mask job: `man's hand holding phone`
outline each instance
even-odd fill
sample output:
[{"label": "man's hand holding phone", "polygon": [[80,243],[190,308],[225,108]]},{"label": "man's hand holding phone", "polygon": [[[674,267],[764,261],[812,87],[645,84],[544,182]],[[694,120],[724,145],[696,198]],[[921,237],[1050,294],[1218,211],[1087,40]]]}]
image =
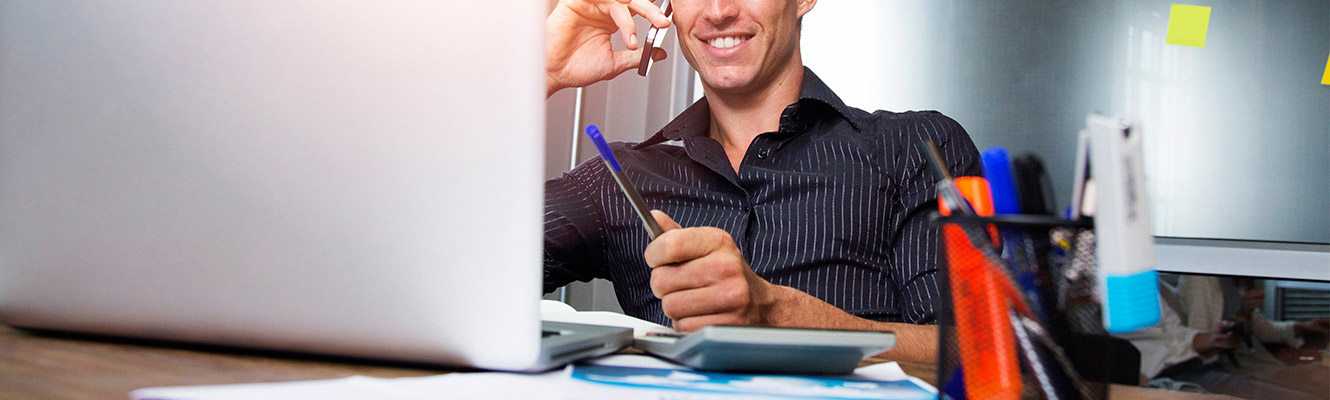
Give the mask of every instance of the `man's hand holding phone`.
[{"label": "man's hand holding phone", "polygon": [[[648,0],[560,0],[547,18],[546,35],[547,96],[567,87],[581,87],[612,78],[626,71],[637,68],[641,60],[642,39],[637,37],[633,15],[641,15],[657,28],[669,27],[670,23],[660,8]],[[611,35],[618,31],[628,50],[614,50],[611,46]],[[654,48],[652,57],[657,60],[665,58],[664,50]]]},{"label": "man's hand holding phone", "polygon": [[1204,353],[1212,351],[1219,351],[1236,349],[1241,342],[1241,338],[1234,330],[1239,326],[1231,321],[1221,321],[1214,330],[1197,334],[1193,339],[1193,348],[1199,353]]}]

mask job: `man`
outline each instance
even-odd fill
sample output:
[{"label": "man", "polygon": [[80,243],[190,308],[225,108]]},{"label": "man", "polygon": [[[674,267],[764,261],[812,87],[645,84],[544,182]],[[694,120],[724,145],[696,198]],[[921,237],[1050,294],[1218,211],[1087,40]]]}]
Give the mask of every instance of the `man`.
[{"label": "man", "polygon": [[[585,163],[546,185],[546,292],[572,281],[603,277],[613,281],[621,305],[628,314],[689,332],[714,323],[893,331],[899,336],[898,347],[885,355],[899,359],[929,361],[936,358],[935,303],[942,298],[937,286],[937,236],[925,217],[935,197],[933,179],[917,143],[927,137],[941,145],[950,169],[959,176],[978,174],[977,150],[958,123],[936,112],[870,113],[845,106],[812,72],[803,67],[799,46],[801,18],[815,6],[816,0],[674,0],[673,27],[684,56],[701,77],[705,96],[644,143],[611,145],[666,233],[651,242],[618,188],[598,161]],[[547,20],[548,93],[611,78],[637,65],[640,53],[631,15],[640,15],[659,28],[672,24],[647,0],[561,0]],[[618,30],[629,50],[612,51],[609,36]],[[682,148],[664,142],[682,140]]]},{"label": "man", "polygon": [[[1330,317],[1298,321],[1271,321],[1260,309],[1265,300],[1265,291],[1254,279],[1200,275],[1184,275],[1179,278],[1177,291],[1178,311],[1187,328],[1204,332],[1218,326],[1235,326],[1239,328],[1225,334],[1231,338],[1229,346],[1219,347],[1223,352],[1199,352],[1204,364],[1215,364],[1216,369],[1229,373],[1241,375],[1322,398],[1330,398],[1330,367],[1314,364],[1291,366],[1278,359],[1266,344],[1280,344],[1293,349],[1302,348],[1306,343],[1303,338],[1310,334],[1326,334],[1330,329]],[[1198,379],[1196,383],[1208,388],[1234,384],[1234,380],[1210,380]],[[1220,388],[1211,391],[1228,393]]]},{"label": "man", "polygon": [[1160,321],[1157,325],[1116,336],[1129,340],[1141,353],[1140,373],[1142,382],[1149,386],[1177,390],[1194,391],[1199,388],[1205,391],[1236,396],[1242,398],[1296,400],[1308,400],[1324,398],[1327,392],[1324,386],[1303,391],[1286,381],[1260,379],[1252,376],[1226,371],[1221,363],[1207,360],[1224,351],[1233,351],[1241,346],[1242,338],[1226,328],[1230,323],[1226,321],[1196,328],[1187,326],[1177,311],[1178,307],[1185,307],[1170,288],[1160,287]]}]

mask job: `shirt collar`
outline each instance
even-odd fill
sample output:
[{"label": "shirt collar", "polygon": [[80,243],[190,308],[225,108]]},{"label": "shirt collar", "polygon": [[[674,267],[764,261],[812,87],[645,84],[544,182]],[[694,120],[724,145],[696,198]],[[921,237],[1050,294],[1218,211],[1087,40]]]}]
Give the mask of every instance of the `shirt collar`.
[{"label": "shirt collar", "polygon": [[[648,139],[633,147],[637,149],[668,141],[681,140],[688,137],[704,136],[708,134],[710,123],[710,112],[707,98],[703,97],[683,111],[678,116]],[[855,130],[860,130],[860,123],[857,118],[837,95],[819,78],[808,68],[804,66],[804,75],[798,101],[787,108],[782,118],[782,124],[791,113],[799,113],[802,105],[812,103],[823,105],[834,111],[842,118],[849,122]]]}]

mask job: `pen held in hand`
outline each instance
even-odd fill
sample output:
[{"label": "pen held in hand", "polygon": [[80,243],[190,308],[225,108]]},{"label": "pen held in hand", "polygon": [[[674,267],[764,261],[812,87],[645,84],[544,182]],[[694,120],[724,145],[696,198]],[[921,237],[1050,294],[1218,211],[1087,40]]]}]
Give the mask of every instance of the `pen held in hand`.
[{"label": "pen held in hand", "polygon": [[642,221],[651,240],[654,240],[664,232],[650,213],[639,193],[627,178],[622,167],[618,162],[608,144],[603,137],[596,125],[589,125],[586,129],[587,136],[591,139],[598,151],[605,165],[627,198],[634,210]]}]

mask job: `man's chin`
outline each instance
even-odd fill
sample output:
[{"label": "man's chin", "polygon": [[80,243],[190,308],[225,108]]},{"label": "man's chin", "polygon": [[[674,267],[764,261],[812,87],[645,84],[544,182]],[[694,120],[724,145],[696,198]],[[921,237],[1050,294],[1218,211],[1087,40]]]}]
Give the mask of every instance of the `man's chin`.
[{"label": "man's chin", "polygon": [[744,68],[724,67],[713,70],[711,73],[704,75],[703,80],[713,90],[720,92],[743,92],[755,83],[755,72]]}]

